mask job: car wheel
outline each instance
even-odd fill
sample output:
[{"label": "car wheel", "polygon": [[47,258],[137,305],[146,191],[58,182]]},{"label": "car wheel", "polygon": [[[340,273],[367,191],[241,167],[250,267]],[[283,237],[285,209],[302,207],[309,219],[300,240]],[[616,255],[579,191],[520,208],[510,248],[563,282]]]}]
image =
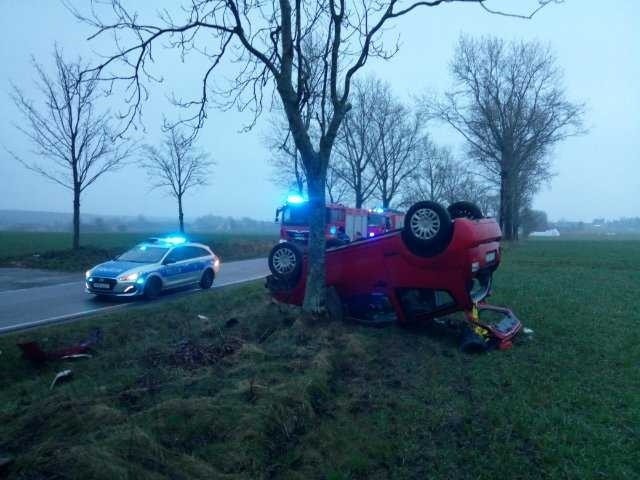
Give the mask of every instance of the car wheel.
[{"label": "car wheel", "polygon": [[202,289],[207,289],[211,288],[212,285],[214,280],[214,273],[211,269],[207,269],[203,273],[201,278],[199,284]]},{"label": "car wheel", "polygon": [[461,218],[465,218],[473,220],[476,220],[484,218],[484,216],[480,208],[475,204],[471,202],[463,201],[452,203],[447,209],[452,219]]},{"label": "car wheel", "polygon": [[160,279],[156,277],[152,277],[147,280],[144,289],[144,294],[145,298],[149,299],[149,300],[157,298],[160,294],[162,289],[162,283]]},{"label": "car wheel", "polygon": [[302,263],[302,256],[299,249],[291,243],[287,242],[283,242],[273,247],[269,255],[268,260],[269,269],[274,276],[278,278],[290,281],[297,280],[301,271]]},{"label": "car wheel", "polygon": [[428,201],[421,201],[411,206],[406,215],[404,221],[403,238],[407,246],[414,254],[425,257],[433,256],[442,252],[448,245],[451,239],[453,230],[451,218],[446,209],[436,202]]},{"label": "car wheel", "polygon": [[467,353],[480,353],[485,352],[488,348],[488,344],[486,340],[480,335],[467,326],[466,325],[463,329],[460,340],[460,351]]}]

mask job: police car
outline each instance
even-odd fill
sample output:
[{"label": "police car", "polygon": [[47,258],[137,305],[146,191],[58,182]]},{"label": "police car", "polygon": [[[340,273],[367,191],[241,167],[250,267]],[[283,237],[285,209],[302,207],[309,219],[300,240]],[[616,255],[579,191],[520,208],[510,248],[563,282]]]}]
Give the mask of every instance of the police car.
[{"label": "police car", "polygon": [[220,267],[220,260],[207,245],[189,242],[184,237],[167,237],[165,238],[152,238],[138,245],[112,260],[98,265],[86,272],[86,292],[97,295],[125,297],[144,296],[150,299],[157,297],[163,290],[197,284],[204,289],[210,288]]}]

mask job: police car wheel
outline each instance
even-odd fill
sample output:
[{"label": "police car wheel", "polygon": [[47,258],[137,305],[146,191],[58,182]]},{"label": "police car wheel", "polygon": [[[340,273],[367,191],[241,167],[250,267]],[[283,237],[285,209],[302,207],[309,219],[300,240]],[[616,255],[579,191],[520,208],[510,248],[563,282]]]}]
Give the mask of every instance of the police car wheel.
[{"label": "police car wheel", "polygon": [[430,201],[422,201],[416,203],[410,208],[405,216],[404,223],[404,227],[402,235],[405,243],[411,252],[419,256],[428,257],[436,255],[442,252],[448,245],[452,237],[453,229],[451,218],[447,210],[438,203]]},{"label": "police car wheel", "polygon": [[461,218],[465,218],[473,220],[476,220],[484,218],[482,211],[477,205],[471,202],[465,201],[461,201],[451,204],[447,209],[452,219]]},{"label": "police car wheel", "polygon": [[144,289],[144,294],[145,298],[150,299],[154,299],[158,297],[162,289],[162,284],[160,280],[156,277],[152,277],[147,280]]},{"label": "police car wheel", "polygon": [[269,269],[275,277],[287,280],[296,280],[300,274],[302,262],[302,256],[299,249],[291,243],[287,242],[277,244],[273,247],[269,255],[268,260]]},{"label": "police car wheel", "polygon": [[212,270],[208,269],[202,274],[199,284],[202,289],[207,289],[211,288],[212,285],[214,280],[214,274]]}]

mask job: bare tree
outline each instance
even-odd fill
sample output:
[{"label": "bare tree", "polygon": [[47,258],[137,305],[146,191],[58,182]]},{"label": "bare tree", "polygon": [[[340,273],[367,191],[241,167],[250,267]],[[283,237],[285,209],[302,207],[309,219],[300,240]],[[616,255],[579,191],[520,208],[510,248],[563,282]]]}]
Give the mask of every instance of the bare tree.
[{"label": "bare tree", "polygon": [[273,154],[269,160],[273,170],[272,182],[276,185],[282,187],[288,190],[294,189],[299,195],[304,196],[306,193],[306,174],[300,154],[285,123],[276,118],[265,138],[267,146]]},{"label": "bare tree", "polygon": [[374,194],[376,186],[376,177],[373,171],[372,161],[374,153],[380,144],[380,133],[379,129],[372,128],[371,120],[380,105],[379,101],[385,94],[389,87],[373,77],[369,77],[364,81],[356,81],[353,86],[352,107],[344,119],[336,140],[336,153],[333,164],[337,174],[351,190],[356,208],[361,208],[364,203]]},{"label": "bare tree", "polygon": [[37,74],[36,84],[43,102],[36,103],[26,96],[18,86],[13,86],[12,99],[24,117],[24,124],[15,124],[16,128],[28,138],[33,146],[32,153],[41,160],[26,160],[14,153],[9,152],[27,168],[72,191],[73,197],[73,249],[78,249],[80,245],[80,207],[82,193],[106,172],[117,169],[131,152],[132,144],[114,136],[108,111],[100,112],[97,104],[101,95],[96,76],[80,78],[85,67],[80,59],[76,62],[68,62],[64,60],[60,51],[56,48],[54,52],[55,74],[50,76],[42,65],[33,60],[33,65]]},{"label": "bare tree", "polygon": [[[178,100],[179,105],[196,110],[184,120],[199,129],[203,124],[211,98],[222,107],[252,108],[256,116],[261,113],[266,94],[277,96],[305,168],[310,205],[309,267],[303,308],[309,312],[323,312],[325,296],[325,189],[330,157],[339,128],[348,110],[352,80],[372,56],[389,60],[398,49],[398,44],[385,48],[382,34],[392,21],[418,9],[452,3],[456,0],[413,1],[383,0],[372,2],[347,2],[343,0],[317,0],[306,2],[300,0],[242,1],[232,0],[192,1],[174,12],[162,11],[158,19],[146,19],[124,6],[120,0],[111,0],[106,11],[98,8],[88,17],[75,10],[76,15],[95,26],[96,32],[90,38],[113,35],[115,50],[92,70],[107,82],[124,82],[128,90],[129,109],[123,113],[132,123],[148,95],[145,83],[156,78],[150,71],[155,56],[153,46],[178,49],[185,57],[195,52],[206,57],[209,66],[200,79],[201,95],[195,100]],[[224,59],[237,65],[237,76],[225,87],[214,88],[211,81],[213,72]],[[476,4],[486,9],[482,0],[457,0]],[[552,0],[539,0],[541,5]]]},{"label": "bare tree", "polygon": [[453,167],[454,163],[453,156],[449,148],[437,146],[428,136],[424,135],[418,141],[414,152],[416,168],[407,179],[406,183],[403,187],[404,200],[403,205],[407,206],[424,199],[439,202],[445,201],[445,192],[447,184],[447,177],[458,172]]},{"label": "bare tree", "polygon": [[215,163],[210,160],[208,154],[197,149],[194,138],[185,135],[175,126],[168,130],[164,143],[160,149],[150,145],[145,145],[143,165],[153,182],[152,188],[164,189],[178,201],[178,215],[180,232],[184,233],[184,222],[183,203],[184,195],[190,190],[196,187],[207,185],[211,167]]},{"label": "bare tree", "polygon": [[538,189],[541,183],[551,176],[549,156],[554,145],[570,136],[582,133],[583,105],[569,102],[562,87],[562,75],[549,48],[537,42],[507,42],[496,38],[484,38],[477,40],[461,37],[452,64],[452,69],[455,85],[445,96],[444,101],[427,101],[427,110],[453,127],[466,139],[471,157],[482,167],[487,178],[500,187],[500,222],[506,239],[517,239],[518,215],[524,200]]},{"label": "bare tree", "polygon": [[372,152],[372,166],[376,183],[376,196],[381,200],[383,208],[389,207],[394,199],[400,193],[404,183],[414,172],[419,160],[415,153],[420,137],[421,123],[419,114],[412,112],[392,96],[389,86],[385,86],[378,97],[376,110],[372,116],[371,120],[377,136],[376,147]]},{"label": "bare tree", "polygon": [[493,193],[493,186],[474,173],[467,162],[463,162],[455,159],[450,149],[446,147],[441,147],[432,142],[429,137],[423,136],[418,143],[415,153],[417,158],[416,167],[403,188],[403,205],[408,206],[419,200],[426,199],[446,204],[451,204],[458,201],[469,201],[477,204],[486,215],[492,215],[494,210],[492,203]]},{"label": "bare tree", "polygon": [[349,185],[345,182],[343,177],[339,173],[336,168],[330,165],[327,170],[326,181],[326,194],[330,203],[341,203],[346,201],[351,198]]}]

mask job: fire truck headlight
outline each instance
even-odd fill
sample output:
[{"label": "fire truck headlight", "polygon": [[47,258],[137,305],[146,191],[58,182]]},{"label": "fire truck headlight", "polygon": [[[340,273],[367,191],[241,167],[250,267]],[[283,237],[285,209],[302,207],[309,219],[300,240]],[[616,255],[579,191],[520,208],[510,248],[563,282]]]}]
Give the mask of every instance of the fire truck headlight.
[{"label": "fire truck headlight", "polygon": [[373,232],[369,232],[369,236],[370,238],[375,236],[375,233]]}]

